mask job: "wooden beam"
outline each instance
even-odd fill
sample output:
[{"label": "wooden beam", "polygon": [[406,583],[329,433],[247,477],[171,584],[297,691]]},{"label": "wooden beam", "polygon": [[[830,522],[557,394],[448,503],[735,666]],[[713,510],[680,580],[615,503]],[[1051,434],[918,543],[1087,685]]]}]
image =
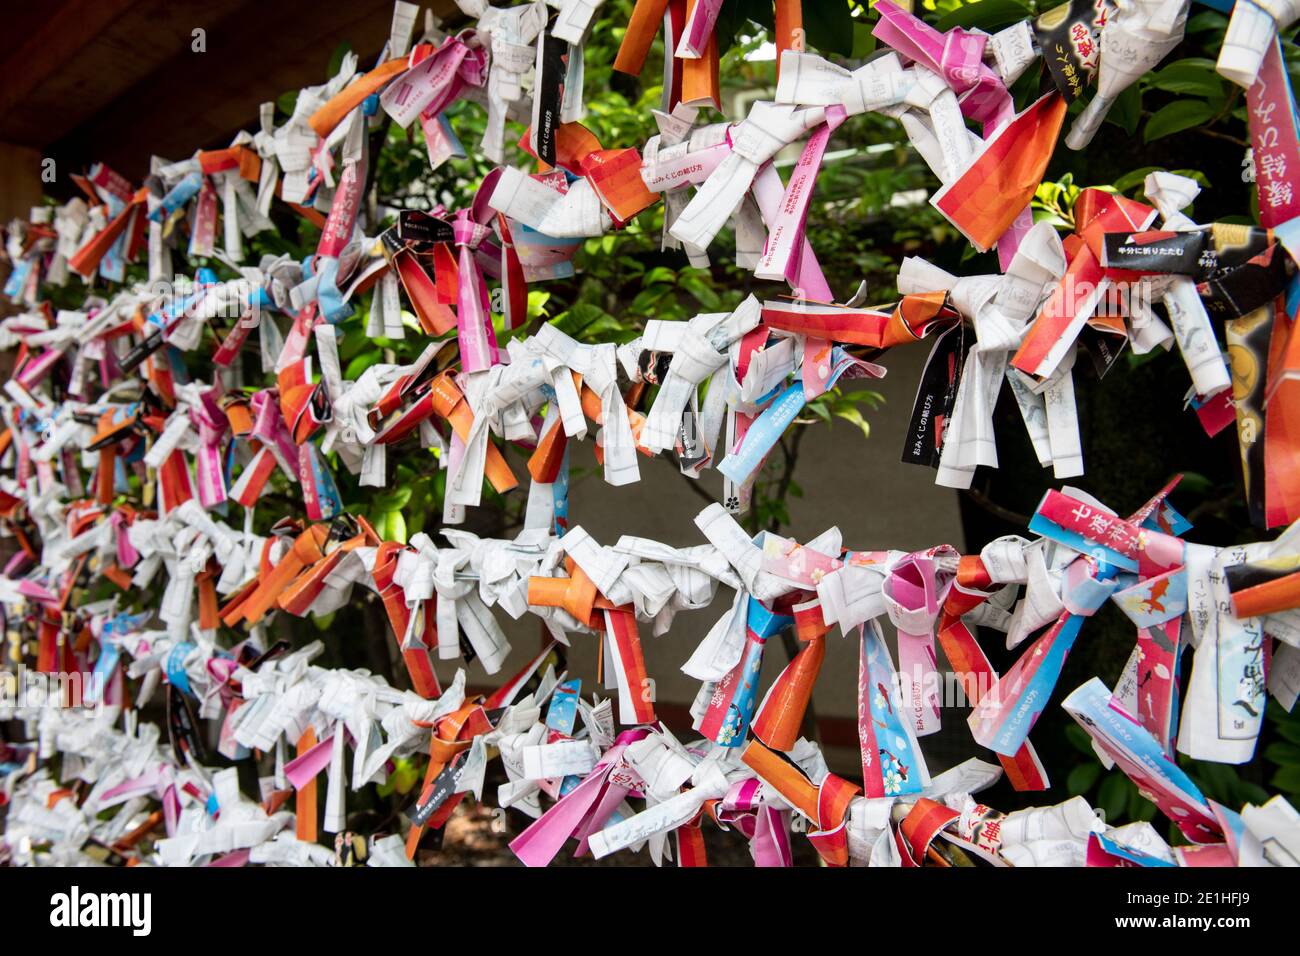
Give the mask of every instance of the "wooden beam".
[{"label": "wooden beam", "polygon": [[[152,153],[176,160],[191,155],[196,149],[224,145],[241,129],[255,130],[259,105],[289,91],[325,82],[330,57],[339,43],[347,40],[361,58],[361,69],[369,69],[387,39],[391,18],[391,0],[357,0],[347,5],[324,4],[316,0],[281,0],[275,3],[254,2],[207,29],[207,53],[178,52],[72,132],[50,145],[45,153],[58,159],[61,169],[77,169],[100,158],[135,182],[147,172]],[[445,17],[456,16],[455,0],[439,0],[429,5]]]},{"label": "wooden beam", "polygon": [[38,151],[28,148],[0,142],[0,228],[6,227],[12,218],[28,219],[31,207],[40,203],[42,194],[41,171],[41,157]]},{"label": "wooden beam", "polygon": [[[19,97],[20,90],[9,91],[13,105],[6,111],[0,111],[0,139],[41,148],[71,133],[109,105],[124,92],[156,72],[173,57],[190,51],[196,27],[209,28],[255,0],[139,0],[58,65],[46,78]],[[4,67],[5,75],[28,75],[25,55],[14,55]]]},{"label": "wooden beam", "polygon": [[[0,75],[5,78],[0,87],[0,119],[22,104],[26,98],[60,69],[75,68],[78,54],[132,6],[132,0],[64,0],[59,3],[32,6],[32,12],[40,11],[41,17],[19,14],[23,19],[18,23],[7,23],[6,33],[10,39],[0,64]],[[6,21],[15,16],[6,11]]]}]

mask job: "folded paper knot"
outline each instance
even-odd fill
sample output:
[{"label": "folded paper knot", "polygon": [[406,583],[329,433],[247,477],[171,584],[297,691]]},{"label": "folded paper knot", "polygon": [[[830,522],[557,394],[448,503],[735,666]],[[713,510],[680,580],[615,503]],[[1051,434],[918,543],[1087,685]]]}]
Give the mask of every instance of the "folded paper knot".
[{"label": "folded paper knot", "polygon": [[341,428],[343,440],[367,445],[374,441],[376,433],[370,424],[368,413],[370,408],[378,402],[397,373],[398,367],[389,365],[372,365],[364,371],[358,380],[347,384],[340,394],[333,397],[333,421]]},{"label": "folded paper knot", "polygon": [[[899,280],[900,291],[917,292],[924,288],[948,288],[948,303],[973,321],[978,339],[959,370],[955,391],[951,384],[942,399],[952,405],[937,412],[944,417],[937,458],[933,453],[908,459],[938,466],[937,484],[953,487],[970,487],[978,465],[996,467],[998,462],[992,415],[1007,368],[1008,351],[1020,344],[1027,322],[1042,301],[1048,283],[1059,279],[1066,267],[1060,240],[1049,223],[1040,223],[1026,233],[1004,276],[954,277],[921,260],[906,259]],[[931,367],[948,356],[945,349],[930,361]],[[925,400],[934,401],[932,389],[923,389]],[[1021,407],[1037,401],[1036,397],[1023,397]],[[1027,424],[1043,416],[1025,415]],[[950,348],[961,349],[960,342]]]},{"label": "folded paper knot", "polygon": [[714,170],[671,225],[670,235],[690,247],[705,249],[744,199],[761,170],[785,146],[827,121],[827,108],[819,106],[801,108],[779,103],[759,101],[751,108],[749,116],[739,124],[726,130],[731,151]]},{"label": "folded paper knot", "polygon": [[473,30],[467,30],[455,36],[447,36],[436,50],[427,45],[417,45],[407,57],[411,67],[390,82],[380,95],[381,106],[395,122],[404,129],[420,116],[437,116],[469,87],[482,87],[487,81],[488,50],[477,39]]},{"label": "folded paper knot", "polygon": [[[455,435],[463,442],[469,443],[476,421],[476,416],[465,396],[449,371],[443,371],[430,382],[428,394],[432,413],[449,422]],[[517,486],[517,482],[499,449],[491,441],[485,441],[484,475],[499,493],[503,493]]]},{"label": "folded paper knot", "polygon": [[1148,174],[1144,181],[1144,192],[1148,200],[1158,209],[1167,228],[1180,230],[1195,228],[1195,224],[1185,216],[1180,216],[1180,211],[1191,205],[1202,189],[1200,185],[1193,179],[1165,171],[1158,170]]},{"label": "folded paper knot", "polygon": [[1065,141],[1069,149],[1082,150],[1092,140],[1112,105],[1124,91],[1158,63],[1182,41],[1188,13],[1189,2],[1163,2],[1159,0],[1137,0],[1118,8],[1114,16],[1107,19],[1101,31],[1097,91],[1090,103],[1076,118]]},{"label": "folded paper knot", "polygon": [[906,702],[911,716],[913,732],[920,736],[938,732],[940,720],[940,678],[934,644],[934,628],[947,595],[955,580],[959,556],[954,548],[946,547],[907,555],[892,563],[884,579],[881,591],[887,615],[898,631],[898,663]]},{"label": "folded paper knot", "polygon": [[482,372],[499,363],[499,356],[488,304],[487,287],[480,270],[474,251],[492,235],[491,230],[475,220],[469,210],[459,210],[453,223],[454,242],[459,251],[456,287],[458,342],[463,370],[467,373]]},{"label": "folded paper knot", "polygon": [[435,581],[434,570],[438,561],[438,554],[421,551],[408,549],[399,553],[391,581],[403,590],[405,599],[408,605],[413,607],[433,596]]},{"label": "folded paper knot", "polygon": [[579,839],[579,854],[587,850],[589,838],[604,827],[621,802],[641,782],[624,760],[627,747],[651,734],[650,729],[638,727],[620,733],[615,741],[579,785],[563,796],[510,844],[511,849],[526,866],[547,866],[571,835]]},{"label": "folded paper knot", "polygon": [[988,35],[966,31],[959,27],[941,33],[889,0],[884,0],[876,6],[881,18],[872,30],[875,37],[905,56],[938,74],[959,97],[964,115],[981,123],[998,127],[1011,117],[1012,107],[1011,97],[996,73],[982,61]]},{"label": "folded paper knot", "polygon": [[295,465],[297,457],[295,444],[280,410],[278,390],[272,388],[259,390],[250,398],[250,405],[253,415],[253,428],[249,436],[261,442],[268,448],[291,480],[297,480],[297,470]]},{"label": "folded paper knot", "polygon": [[1249,89],[1260,74],[1263,62],[1278,35],[1300,18],[1300,3],[1295,0],[1253,0],[1234,5],[1215,68],[1219,73],[1239,86]]},{"label": "folded paper knot", "polygon": [[651,451],[658,452],[675,446],[684,411],[698,385],[726,363],[731,346],[758,325],[761,308],[756,298],[751,295],[730,315],[704,315],[695,317],[683,326],[675,323],[662,323],[647,331],[643,339],[643,347],[672,352],[673,356],[666,375],[641,431],[641,442]]},{"label": "folded paper knot", "polygon": [[429,649],[437,640],[435,616],[420,602],[408,603],[403,587],[395,580],[401,560],[407,549],[395,542],[381,542],[375,551],[372,575],[375,586],[384,605],[394,637],[398,644],[413,685],[421,698],[433,701],[441,696],[442,690],[432,665]]},{"label": "folded paper knot", "polygon": [[849,115],[856,115],[867,111],[886,110],[900,103],[911,92],[917,81],[915,71],[904,70],[896,55],[874,60],[851,72],[815,54],[803,51],[785,50],[782,54],[775,102],[782,105],[840,107]]},{"label": "folded paper knot", "polygon": [[[996,610],[988,600],[1003,593],[997,578],[1008,573],[1015,562],[1009,559],[1009,553],[1014,551],[1023,565],[1023,557],[1019,553],[1025,543],[1004,539],[1000,548],[990,551],[991,563],[974,554],[960,558],[956,577],[946,599],[938,625],[938,636],[949,664],[953,669],[968,700],[974,707],[997,681],[997,677],[970,624],[989,623],[988,612]],[[997,754],[1009,782],[1019,791],[1038,791],[1048,789],[1047,776],[1031,744],[1026,741],[1013,755]]]},{"label": "folded paper knot", "polygon": [[[1111,281],[1100,259],[1104,236],[1107,232],[1136,231],[1146,228],[1157,214],[1155,208],[1097,189],[1088,188],[1081,191],[1075,205],[1075,235],[1064,245],[1069,262],[1065,275],[1044,304],[1012,360],[1014,366],[1029,375],[1044,379],[1053,373],[1069,353],[1080,331],[1097,309],[1105,289],[1104,281]],[[1115,281],[1124,282],[1122,275]]]},{"label": "folded paper knot", "polygon": [[471,250],[477,248],[485,239],[491,235],[491,230],[472,219],[470,211],[462,209],[457,212],[452,226],[455,243],[458,247],[468,246]]},{"label": "folded paper knot", "polygon": [[762,781],[815,827],[808,835],[823,860],[831,866],[847,866],[849,857],[846,822],[851,802],[863,791],[860,787],[832,773],[825,773],[816,783],[798,766],[785,760],[758,741],[751,741],[740,758]]}]

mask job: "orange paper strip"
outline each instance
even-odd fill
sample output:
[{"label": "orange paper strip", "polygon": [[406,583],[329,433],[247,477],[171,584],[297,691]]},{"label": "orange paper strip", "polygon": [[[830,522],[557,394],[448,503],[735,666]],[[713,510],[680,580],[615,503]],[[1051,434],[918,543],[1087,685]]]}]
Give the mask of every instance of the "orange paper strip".
[{"label": "orange paper strip", "polygon": [[960,177],[937,191],[931,201],[981,252],[991,249],[1029,203],[1041,181],[1053,151],[1066,111],[1066,101],[1054,91],[1042,97],[988,140],[979,155]]},{"label": "orange paper strip", "polygon": [[668,5],[668,0],[637,0],[614,64],[614,70],[633,75],[639,75],[642,71],[647,56],[656,36]]}]

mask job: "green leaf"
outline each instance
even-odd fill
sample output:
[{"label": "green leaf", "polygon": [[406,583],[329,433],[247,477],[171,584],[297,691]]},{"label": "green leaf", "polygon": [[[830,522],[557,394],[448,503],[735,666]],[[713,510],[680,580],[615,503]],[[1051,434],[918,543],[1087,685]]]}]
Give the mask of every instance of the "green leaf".
[{"label": "green leaf", "polygon": [[1229,766],[1207,761],[1195,763],[1194,777],[1205,795],[1223,804],[1232,804],[1239,780],[1236,770]]},{"label": "green leaf", "polygon": [[1200,100],[1188,100],[1184,99],[1167,105],[1157,112],[1148,120],[1144,134],[1145,142],[1150,142],[1205,123],[1214,116],[1214,109],[1207,103]]},{"label": "green leaf", "polygon": [[1034,223],[1049,222],[1054,228],[1063,229],[1073,229],[1073,224],[1057,215],[1040,209],[1035,209],[1033,213]]},{"label": "green leaf", "polygon": [[1212,60],[1200,58],[1186,58],[1171,63],[1150,75],[1149,83],[1156,88],[1168,92],[1183,95],[1193,95],[1208,99],[1222,96],[1224,82],[1216,71],[1216,64]]},{"label": "green leaf", "polygon": [[350,43],[346,41],[342,41],[335,48],[330,58],[327,70],[327,76],[332,77],[338,73],[342,66],[343,61],[346,56],[352,49]]},{"label": "green leaf", "polygon": [[[774,4],[769,0],[735,0],[746,18],[767,29],[770,33],[774,28]],[[731,4],[724,3],[724,9]]]},{"label": "green leaf", "polygon": [[1141,795],[1136,785],[1132,785],[1129,790],[1129,797],[1126,809],[1127,816],[1130,821],[1139,819],[1139,815],[1144,807],[1154,807],[1153,804]]},{"label": "green leaf", "polygon": [[294,110],[299,91],[295,90],[280,95],[276,100],[276,106],[279,111],[287,116],[291,116]]},{"label": "green leaf", "polygon": [[1035,192],[1034,199],[1042,203],[1047,206],[1052,206],[1058,201],[1063,189],[1062,185],[1057,182],[1048,180],[1040,183]]},{"label": "green leaf", "polygon": [[803,22],[808,45],[824,54],[833,53],[848,57],[853,54],[854,34],[852,12],[848,0],[821,0],[817,3],[806,5],[803,10]]},{"label": "green leaf", "polygon": [[1215,485],[1207,476],[1197,472],[1185,471],[1174,494],[1180,495],[1189,493],[1206,497],[1214,491]]},{"label": "green leaf", "polygon": [[1128,804],[1129,796],[1129,791],[1132,785],[1128,778],[1118,771],[1112,771],[1104,780],[1101,785],[1098,796],[1098,807],[1104,811],[1107,825],[1116,825],[1121,818]]},{"label": "green leaf", "polygon": [[339,354],[341,359],[349,360],[364,351],[373,349],[371,339],[365,333],[363,327],[358,326],[347,330],[344,334],[339,345]]},{"label": "green leaf", "polygon": [[1095,752],[1092,746],[1091,739],[1087,733],[1082,727],[1072,723],[1066,726],[1065,735],[1068,741],[1080,752],[1091,757],[1095,758]]},{"label": "green leaf", "polygon": [[1293,720],[1278,723],[1277,730],[1280,736],[1293,743],[1300,744],[1300,722]]},{"label": "green leaf", "polygon": [[[1171,171],[1177,175],[1183,176],[1194,180],[1204,188],[1211,188],[1211,183],[1207,175],[1200,170],[1194,169],[1175,169]],[[1243,220],[1242,224],[1250,224],[1248,220]],[[1228,217],[1224,217],[1222,221],[1226,221]]]},{"label": "green leaf", "polygon": [[527,300],[527,311],[530,318],[549,315],[545,307],[551,297],[551,293],[546,291],[538,290],[529,290]]},{"label": "green leaf", "polygon": [[413,489],[409,486],[401,486],[374,496],[371,507],[381,512],[393,512],[400,511],[409,503]]},{"label": "green leaf", "polygon": [[371,365],[378,364],[382,359],[382,353],[377,349],[364,352],[358,355],[349,362],[344,371],[343,376],[345,380],[356,381]]},{"label": "green leaf", "polygon": [[1156,805],[1150,801],[1144,798],[1137,800],[1137,807],[1135,812],[1131,812],[1132,822],[1149,822],[1155,819],[1158,809]]},{"label": "green leaf", "polygon": [[721,301],[715,290],[698,276],[690,275],[682,277],[681,286],[699,301],[704,308],[713,311],[719,308]]},{"label": "green leaf", "polygon": [[855,404],[862,404],[872,409],[877,409],[885,403],[885,398],[883,394],[873,389],[861,388],[856,388],[851,391],[840,393],[843,401]]},{"label": "green leaf", "polygon": [[856,59],[863,59],[875,51],[876,47],[876,39],[873,34],[871,24],[865,23],[858,20],[853,23],[853,40],[851,58]]},{"label": "green leaf", "polygon": [[1072,796],[1085,794],[1095,785],[1101,774],[1101,767],[1099,763],[1093,762],[1078,765],[1069,774],[1066,781],[1067,791]]},{"label": "green leaf", "polygon": [[1130,137],[1135,134],[1141,118],[1141,100],[1142,94],[1138,84],[1133,84],[1120,94],[1107,115],[1106,120],[1121,126]]},{"label": "green leaf", "polygon": [[578,302],[570,309],[557,316],[553,323],[559,329],[576,338],[591,335],[606,320],[613,320],[612,316],[596,305],[585,302]]},{"label": "green leaf", "polygon": [[1289,793],[1300,793],[1300,767],[1290,766],[1283,768],[1273,776],[1270,782],[1272,786]]},{"label": "green leaf", "polygon": [[714,30],[714,35],[717,39],[719,54],[724,56],[734,45],[741,27],[745,19],[739,5],[735,2],[723,3],[719,11]]},{"label": "green leaf", "polygon": [[1189,17],[1186,22],[1185,33],[1189,35],[1199,32],[1211,30],[1226,31],[1227,19],[1224,15],[1213,10],[1207,10]]},{"label": "green leaf", "polygon": [[835,412],[836,416],[848,421],[857,427],[862,433],[865,439],[870,437],[870,425],[864,418],[859,410],[855,407],[850,406],[845,408],[837,408]]},{"label": "green leaf", "polygon": [[1120,176],[1113,183],[1114,187],[1121,193],[1126,193],[1137,188],[1144,186],[1145,179],[1148,174],[1155,171],[1161,171],[1162,167],[1152,166],[1146,166],[1131,171]]},{"label": "green leaf", "polygon": [[1028,6],[1015,0],[980,0],[980,2],[968,3],[937,20],[933,25],[937,30],[945,32],[957,26],[968,29],[977,27],[987,31],[996,30],[1032,17],[1033,13]]},{"label": "green leaf", "polygon": [[398,792],[402,794],[408,793],[420,779],[421,775],[420,771],[408,757],[397,760],[395,770],[389,779]]},{"label": "green leaf", "polygon": [[1237,804],[1242,805],[1249,803],[1260,805],[1268,801],[1271,795],[1262,786],[1246,781],[1240,781],[1238,789],[1238,797]]},{"label": "green leaf", "polygon": [[404,544],[407,542],[407,524],[401,511],[393,511],[388,513],[386,533],[386,539]]},{"label": "green leaf", "polygon": [[632,313],[646,314],[672,291],[670,286],[652,286],[644,289],[636,295],[631,304]]},{"label": "green leaf", "polygon": [[1300,745],[1283,742],[1275,742],[1264,749],[1264,758],[1283,766],[1300,766]]}]

